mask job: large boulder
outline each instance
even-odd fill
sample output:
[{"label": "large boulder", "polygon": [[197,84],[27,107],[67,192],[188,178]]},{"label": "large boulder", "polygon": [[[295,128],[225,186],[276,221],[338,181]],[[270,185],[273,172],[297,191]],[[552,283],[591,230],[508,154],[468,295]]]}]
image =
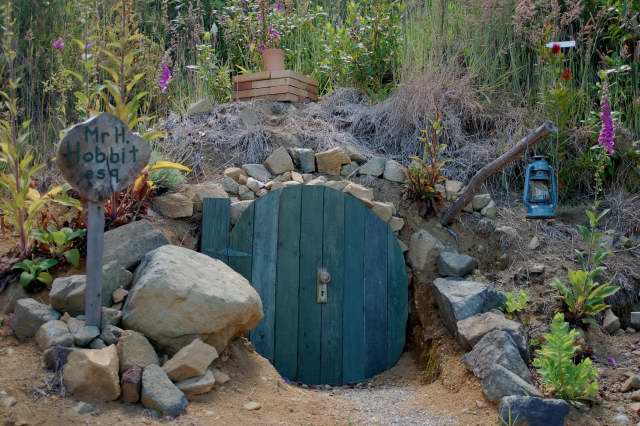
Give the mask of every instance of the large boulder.
[{"label": "large boulder", "polygon": [[163,370],[158,366],[154,365],[150,365],[144,369],[142,376],[142,388],[141,403],[147,408],[158,411],[163,415],[167,415],[172,417],[176,417],[183,413],[187,406],[188,402],[183,392],[178,389],[171,381]]},{"label": "large boulder", "polygon": [[503,306],[506,298],[502,293],[485,284],[472,281],[459,281],[439,278],[434,281],[434,297],[439,309],[440,315],[444,324],[453,335],[457,335],[457,323],[469,317],[495,309]]},{"label": "large boulder", "polygon": [[495,330],[485,335],[474,347],[473,350],[465,355],[463,359],[465,364],[475,375],[481,379],[485,378],[491,371],[494,365],[500,365],[514,373],[527,382],[531,382],[531,376],[530,372],[522,358],[519,350],[512,338],[507,332],[500,330]]},{"label": "large boulder", "polygon": [[[80,315],[84,313],[84,304],[86,284],[86,275],[74,275],[72,276],[56,278],[53,282],[49,296],[52,307],[61,312],[66,312],[74,316]],[[133,275],[131,272],[121,266],[117,262],[113,261],[107,264],[103,264],[101,281],[102,291],[102,306],[108,307],[112,306],[112,293],[120,287],[124,288],[129,286],[132,281]]]},{"label": "large boulder", "polygon": [[34,336],[43,324],[53,320],[57,320],[61,317],[60,313],[50,307],[31,298],[18,300],[15,305],[14,318],[12,324],[13,331],[19,340],[24,341]]},{"label": "large boulder", "polygon": [[142,220],[127,224],[109,231],[104,234],[104,246],[103,265],[106,265],[113,261],[125,269],[129,269],[135,266],[142,258],[146,253],[169,243],[165,236],[147,220]]},{"label": "large boulder", "polygon": [[153,208],[163,216],[172,219],[187,218],[192,216],[194,211],[194,202],[188,195],[181,193],[170,193],[154,197],[153,202]]},{"label": "large boulder", "polygon": [[226,347],[229,340],[254,328],[263,317],[262,304],[259,296],[245,278],[220,261],[182,247],[166,245],[147,254],[135,272],[134,283],[123,310],[123,323],[125,328],[139,331],[170,353],[174,353],[199,337],[205,342],[212,345],[220,352]]},{"label": "large boulder", "polygon": [[73,351],[68,356],[63,375],[63,381],[66,388],[70,393],[84,399],[104,401],[111,401],[117,399],[120,395],[119,372],[119,364],[116,346],[112,345],[100,350],[87,349]]},{"label": "large boulder", "polygon": [[502,398],[506,396],[516,395],[525,396],[542,396],[536,387],[519,376],[501,365],[497,364],[492,366],[481,380],[481,386],[484,394],[487,399],[493,402],[497,402]]},{"label": "large boulder", "polygon": [[349,155],[340,147],[336,147],[329,150],[318,153],[315,156],[318,172],[336,176],[340,176],[341,168],[342,166],[351,162]]},{"label": "large boulder", "polygon": [[402,165],[398,162],[394,160],[388,160],[385,165],[383,177],[387,180],[394,182],[400,183],[404,183],[406,179],[405,170]]},{"label": "large boulder", "polygon": [[569,412],[569,405],[566,401],[557,399],[544,399],[536,397],[526,396],[506,396],[500,400],[500,403],[498,408],[500,424],[509,424],[515,426],[561,426],[565,425],[565,419]]},{"label": "large boulder", "polygon": [[411,237],[409,245],[408,261],[415,271],[423,273],[429,273],[435,271],[435,261],[440,252],[445,250],[444,244],[424,228],[415,232]]},{"label": "large boulder", "polygon": [[467,349],[472,349],[486,334],[496,330],[501,330],[506,332],[510,335],[517,347],[523,359],[528,360],[529,356],[528,347],[523,326],[519,322],[508,319],[502,314],[498,312],[486,312],[465,319],[457,323],[457,333],[458,341]]},{"label": "large boulder", "polygon": [[168,361],[162,367],[172,381],[176,382],[204,375],[204,374],[211,363],[218,358],[218,354],[216,350],[213,346],[203,343],[200,339],[196,339],[188,345],[184,347],[179,351]]}]

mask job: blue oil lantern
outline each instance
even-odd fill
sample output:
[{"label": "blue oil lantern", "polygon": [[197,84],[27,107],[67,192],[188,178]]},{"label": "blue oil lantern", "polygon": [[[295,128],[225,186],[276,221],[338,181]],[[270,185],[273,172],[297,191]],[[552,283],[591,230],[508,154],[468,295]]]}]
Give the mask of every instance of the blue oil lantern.
[{"label": "blue oil lantern", "polygon": [[534,156],[533,162],[529,164],[526,171],[523,201],[527,209],[527,218],[536,218],[538,219],[555,217],[555,212],[558,201],[557,184],[555,174],[553,169],[548,162],[545,156]]}]

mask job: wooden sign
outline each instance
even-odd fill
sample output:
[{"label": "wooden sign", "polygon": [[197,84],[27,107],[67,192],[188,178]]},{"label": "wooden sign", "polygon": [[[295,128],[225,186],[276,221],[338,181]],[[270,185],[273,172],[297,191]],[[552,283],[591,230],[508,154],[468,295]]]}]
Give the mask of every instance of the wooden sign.
[{"label": "wooden sign", "polygon": [[116,117],[107,113],[102,114],[76,125],[68,131],[58,146],[57,161],[63,175],[70,185],[78,191],[82,197],[90,201],[100,202],[109,198],[112,193],[122,191],[132,184],[141,171],[148,163],[151,151],[151,145],[139,136],[131,132],[125,124]]},{"label": "wooden sign", "polygon": [[82,123],[76,125],[67,132],[57,148],[57,162],[66,180],[87,202],[87,281],[85,295],[85,313],[87,325],[101,327],[102,300],[101,291],[102,262],[104,239],[104,214],[103,201],[107,199],[115,192],[123,191],[133,182],[149,161],[151,147],[149,143],[129,130],[127,125],[111,114],[103,113]]}]

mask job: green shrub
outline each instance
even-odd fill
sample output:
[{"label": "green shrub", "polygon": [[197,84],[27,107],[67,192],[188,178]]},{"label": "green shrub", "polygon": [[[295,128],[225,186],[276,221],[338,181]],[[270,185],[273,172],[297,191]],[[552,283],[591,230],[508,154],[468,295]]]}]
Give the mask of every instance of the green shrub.
[{"label": "green shrub", "polygon": [[585,400],[594,397],[598,392],[598,371],[592,364],[591,359],[585,358],[579,364],[575,364],[574,359],[578,349],[576,342],[578,333],[574,330],[570,330],[569,324],[564,321],[564,316],[560,313],[556,313],[550,327],[550,332],[544,335],[545,341],[532,363],[541,376],[544,389],[555,397],[571,401]]},{"label": "green shrub", "polygon": [[62,257],[71,265],[78,267],[80,263],[80,251],[76,248],[72,247],[74,240],[85,237],[86,233],[86,229],[78,229],[74,230],[68,227],[64,227],[58,230],[54,225],[50,225],[46,230],[42,229],[37,229],[32,232],[33,238],[42,244],[52,257]]},{"label": "green shrub", "polygon": [[[186,178],[183,171],[173,168],[157,168],[149,171],[149,178],[156,189],[160,191],[174,191],[180,185],[185,182]],[[155,164],[161,160],[161,155],[156,152],[152,152],[150,164]]]},{"label": "green shrub", "polygon": [[517,292],[506,292],[506,300],[504,308],[505,312],[510,315],[514,315],[524,310],[526,307],[529,300],[529,297],[526,291],[521,291]]},{"label": "green shrub", "polygon": [[59,263],[56,259],[45,259],[35,260],[25,259],[13,265],[12,269],[17,270],[22,270],[19,280],[20,284],[28,291],[38,291],[42,285],[48,286],[52,283],[53,279],[52,275],[48,271],[48,270]]}]

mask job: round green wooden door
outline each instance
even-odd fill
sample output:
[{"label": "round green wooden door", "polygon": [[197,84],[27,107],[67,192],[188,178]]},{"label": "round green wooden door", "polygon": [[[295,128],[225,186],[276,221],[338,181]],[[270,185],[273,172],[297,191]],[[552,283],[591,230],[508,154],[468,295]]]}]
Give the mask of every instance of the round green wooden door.
[{"label": "round green wooden door", "polygon": [[306,186],[298,185],[274,191],[256,201],[243,213],[229,238],[230,257],[229,264],[248,279],[261,296],[264,310],[264,318],[250,336],[257,351],[275,365],[279,373],[290,380],[310,384],[328,384],[335,385],[362,381],[395,365],[404,348],[408,310],[408,282],[403,254],[395,236],[388,226],[360,201],[350,195],[322,186]]}]

